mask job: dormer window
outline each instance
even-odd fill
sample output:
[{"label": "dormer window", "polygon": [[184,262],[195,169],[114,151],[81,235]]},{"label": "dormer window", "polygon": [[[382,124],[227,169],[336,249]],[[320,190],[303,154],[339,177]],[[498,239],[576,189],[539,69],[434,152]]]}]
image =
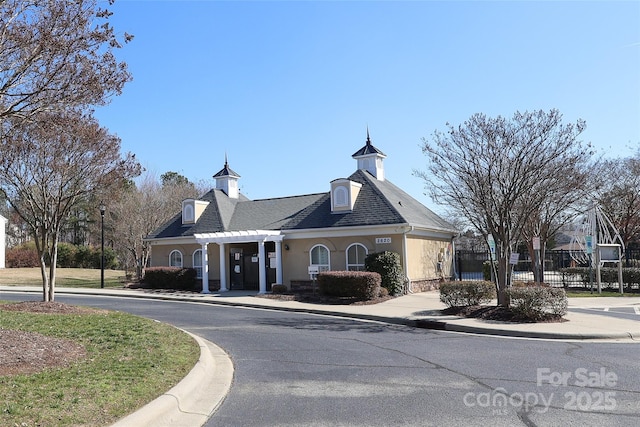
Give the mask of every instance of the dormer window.
[{"label": "dormer window", "polygon": [[352,211],[354,206],[362,184],[345,179],[338,179],[331,182],[331,209],[333,213],[344,213]]},{"label": "dormer window", "polygon": [[182,225],[188,225],[195,224],[206,208],[210,203],[205,201],[192,199],[187,199],[182,202]]}]

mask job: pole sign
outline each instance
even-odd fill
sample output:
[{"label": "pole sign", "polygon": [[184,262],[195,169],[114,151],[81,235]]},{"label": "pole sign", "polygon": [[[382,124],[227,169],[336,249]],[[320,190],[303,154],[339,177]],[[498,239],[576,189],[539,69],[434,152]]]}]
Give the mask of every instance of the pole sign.
[{"label": "pole sign", "polygon": [[512,252],[510,255],[510,264],[513,265],[517,265],[519,260],[519,253]]},{"label": "pole sign", "polygon": [[540,237],[536,236],[537,237],[533,237],[533,249],[536,250],[540,250],[541,248],[541,244]]},{"label": "pole sign", "polygon": [[495,242],[492,235],[489,235],[488,238],[488,242],[490,250],[491,255],[495,260],[496,247]]},{"label": "pole sign", "polygon": [[588,254],[592,254],[593,253],[593,249],[592,236],[590,235],[586,235],[588,236],[585,236],[586,249],[586,253]]}]

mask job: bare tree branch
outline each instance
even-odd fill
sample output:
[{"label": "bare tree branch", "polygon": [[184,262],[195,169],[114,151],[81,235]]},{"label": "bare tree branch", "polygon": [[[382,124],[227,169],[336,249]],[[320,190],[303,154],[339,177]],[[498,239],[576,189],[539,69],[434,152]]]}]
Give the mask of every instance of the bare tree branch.
[{"label": "bare tree branch", "polygon": [[497,284],[500,305],[508,305],[505,292],[510,283],[509,257],[517,242],[530,237],[532,231],[550,230],[550,226],[581,197],[585,184],[588,164],[592,154],[589,146],[584,146],[576,139],[586,125],[580,120],[574,124],[562,124],[562,116],[557,110],[516,113],[511,120],[502,117],[490,118],[482,114],[476,114],[457,128],[447,123],[447,133],[435,131],[430,139],[423,139],[423,151],[429,159],[428,171],[413,171],[424,180],[429,193],[436,202],[447,205],[469,221],[482,236],[491,235],[496,242],[498,259]]}]

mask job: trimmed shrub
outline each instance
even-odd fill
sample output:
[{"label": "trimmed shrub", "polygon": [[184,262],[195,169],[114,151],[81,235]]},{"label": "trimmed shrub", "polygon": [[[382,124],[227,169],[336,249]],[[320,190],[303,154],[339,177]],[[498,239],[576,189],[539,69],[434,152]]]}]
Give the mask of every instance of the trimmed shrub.
[{"label": "trimmed shrub", "polygon": [[77,248],[75,245],[68,243],[63,242],[58,244],[57,255],[57,266],[63,268],[70,268],[75,267],[75,259]]},{"label": "trimmed shrub", "polygon": [[455,281],[451,282],[444,282],[440,284],[440,301],[450,307],[457,307],[472,306],[490,302],[495,296],[495,287],[493,283],[486,281]]},{"label": "trimmed shrub", "polygon": [[[104,255],[105,269],[114,269],[118,267],[118,262],[116,253],[113,249],[109,247],[105,247],[104,251]],[[101,256],[102,258],[101,248],[94,247],[90,248],[91,252],[91,264],[92,268],[101,268]]]},{"label": "trimmed shrub", "polygon": [[388,292],[387,288],[385,288],[381,286],[379,296],[382,298],[387,297],[389,296],[389,292]]},{"label": "trimmed shrub", "polygon": [[347,297],[358,298],[367,300],[374,299],[380,296],[381,280],[380,274],[374,272],[352,271],[329,271],[318,274],[317,278],[320,293],[326,295],[342,297]]},{"label": "trimmed shrub", "polygon": [[34,242],[30,242],[7,250],[5,255],[6,265],[9,268],[17,268],[38,267],[40,266],[40,262]]},{"label": "trimmed shrub", "polygon": [[153,289],[169,289],[193,291],[197,291],[201,287],[198,283],[196,270],[192,268],[166,267],[150,267],[145,270],[144,282]]},{"label": "trimmed shrub", "polygon": [[525,281],[514,281],[511,286],[513,287],[517,287],[521,288],[526,287],[550,287],[550,285],[543,283],[531,281],[523,282]]},{"label": "trimmed shrub", "polygon": [[404,275],[400,261],[400,254],[388,251],[383,252],[369,254],[365,259],[365,267],[368,272],[377,272],[381,277],[381,286],[387,289],[389,294],[394,296],[401,295],[404,290]]},{"label": "trimmed shrub", "polygon": [[95,268],[93,252],[91,247],[87,246],[76,246],[75,256],[74,263],[74,267],[79,268]]},{"label": "trimmed shrub", "polygon": [[566,294],[563,289],[544,286],[524,286],[522,287],[512,287],[507,290],[507,295],[510,299],[510,309],[513,314],[520,318],[533,321],[542,320],[550,315],[560,317],[566,314],[568,305]]},{"label": "trimmed shrub", "polygon": [[286,286],[282,284],[273,284],[271,287],[271,289],[272,293],[277,294],[283,294],[287,292],[288,290]]}]

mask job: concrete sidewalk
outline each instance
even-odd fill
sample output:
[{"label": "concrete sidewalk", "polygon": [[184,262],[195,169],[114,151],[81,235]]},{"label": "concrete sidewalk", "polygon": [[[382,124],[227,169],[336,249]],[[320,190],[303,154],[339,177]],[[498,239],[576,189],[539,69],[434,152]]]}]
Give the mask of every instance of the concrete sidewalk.
[{"label": "concrete sidewalk", "polygon": [[[417,293],[395,298],[375,305],[330,305],[314,304],[258,297],[255,291],[232,291],[206,294],[187,292],[172,292],[137,289],[122,289],[56,288],[57,294],[83,294],[198,302],[220,305],[238,306],[331,315],[449,331],[533,338],[571,340],[623,340],[631,342],[640,341],[640,314],[640,297],[597,297],[569,298],[569,313],[565,316],[566,322],[554,323],[518,323],[491,321],[457,317],[440,313],[446,307],[439,299],[439,291]],[[0,286],[0,297],[3,292],[33,292],[40,293],[41,289],[36,287]],[[629,306],[629,314],[626,319],[606,315],[605,308],[619,308]],[[572,313],[571,309],[582,309]]]},{"label": "concrete sidewalk", "polygon": [[[57,288],[57,294],[81,294],[196,302],[200,303],[331,315],[425,328],[458,332],[516,337],[562,340],[602,340],[633,343],[640,341],[640,303],[640,297],[613,297],[569,298],[569,309],[577,309],[581,312],[570,312],[565,316],[566,322],[556,323],[513,323],[461,318],[440,313],[445,305],[440,303],[438,291],[406,295],[373,305],[346,306],[313,304],[259,297],[253,292],[243,291],[203,294],[183,292],[163,292],[138,289],[111,289]],[[233,375],[233,363],[223,349],[198,337],[194,337],[201,347],[201,356],[195,367],[179,384],[157,399],[115,424],[116,427],[133,425],[140,426],[180,426],[189,427],[203,425],[221,403],[231,386]],[[3,293],[14,292],[42,293],[38,287],[22,287],[0,286],[0,300]],[[625,319],[604,315],[607,308],[628,311]]]}]

